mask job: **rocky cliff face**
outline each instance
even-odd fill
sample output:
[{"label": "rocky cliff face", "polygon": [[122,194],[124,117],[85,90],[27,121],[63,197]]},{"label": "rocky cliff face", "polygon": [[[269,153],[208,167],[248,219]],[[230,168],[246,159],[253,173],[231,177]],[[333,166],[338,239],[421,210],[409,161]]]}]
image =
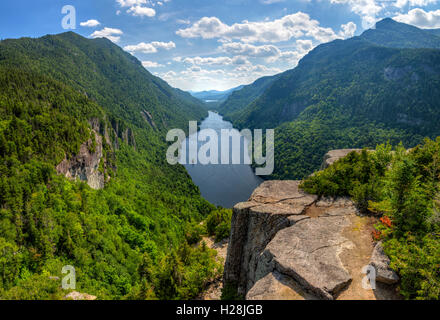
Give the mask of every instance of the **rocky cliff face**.
[{"label": "rocky cliff face", "polygon": [[[319,199],[314,195],[306,194],[298,188],[300,181],[266,181],[255,191],[247,202],[237,204],[234,208],[231,231],[224,275],[224,283],[237,288],[239,294],[250,299],[397,299],[393,286],[378,284],[376,290],[364,289],[365,268],[371,263],[374,246],[371,235],[376,218],[360,216],[355,206],[349,198],[328,199]],[[354,150],[343,150],[326,156],[325,160],[336,161],[335,155],[343,156]],[[376,259],[384,269],[388,268],[384,259]],[[395,278],[389,283],[396,283]]]},{"label": "rocky cliff face", "polygon": [[93,132],[95,139],[95,143],[90,139],[81,145],[79,153],[77,155],[70,159],[65,158],[56,168],[57,172],[65,176],[70,179],[78,179],[87,183],[92,189],[100,189],[104,188],[105,180],[106,180],[105,173],[99,170],[100,162],[104,161],[103,156],[103,146],[102,137],[94,131]]}]

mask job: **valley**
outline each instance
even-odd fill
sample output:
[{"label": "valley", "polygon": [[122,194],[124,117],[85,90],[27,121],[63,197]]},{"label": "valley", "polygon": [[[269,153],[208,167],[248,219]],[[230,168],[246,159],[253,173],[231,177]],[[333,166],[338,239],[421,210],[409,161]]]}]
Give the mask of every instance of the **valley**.
[{"label": "valley", "polygon": [[[144,66],[165,68],[150,61],[142,61],[107,37],[86,38],[72,31],[35,38],[1,39],[0,43],[0,300],[60,300],[72,297],[91,297],[101,300],[288,299],[439,299],[440,295],[440,202],[440,35],[437,29],[423,29],[386,18],[357,36],[321,43],[302,56],[296,67],[223,91],[210,90],[190,93],[174,87]],[[223,164],[220,151],[216,163],[202,164],[191,156],[191,122],[195,131],[209,129],[218,135],[222,129],[230,129],[241,144],[227,144],[230,158],[237,151],[241,163]],[[256,156],[250,158],[247,150],[264,151],[240,134],[239,130],[275,129],[274,155],[265,155],[276,163],[272,175],[259,177]],[[170,165],[166,151],[174,141],[167,141],[167,132],[181,129],[187,158]],[[65,265],[75,266],[78,287],[73,292],[59,286]],[[379,288],[364,290],[362,267],[377,268]],[[214,65],[221,60],[228,64],[247,63],[242,59],[196,59],[202,63]],[[153,42],[144,51],[170,50],[174,43]],[[221,45],[240,48],[224,39]],[[175,57],[167,66],[183,60]],[[205,145],[198,140],[197,151]],[[264,147],[271,142],[267,134]]]}]

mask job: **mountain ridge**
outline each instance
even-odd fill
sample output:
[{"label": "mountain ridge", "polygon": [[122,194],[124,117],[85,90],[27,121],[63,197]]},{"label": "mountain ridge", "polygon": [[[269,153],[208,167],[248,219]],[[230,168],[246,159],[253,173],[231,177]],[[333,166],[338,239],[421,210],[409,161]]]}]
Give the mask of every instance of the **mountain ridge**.
[{"label": "mountain ridge", "polygon": [[[223,113],[238,128],[266,128],[275,129],[275,171],[272,178],[291,179],[300,179],[318,169],[320,164],[320,155],[331,149],[373,147],[388,140],[395,144],[401,141],[409,148],[417,144],[426,136],[433,138],[440,133],[436,124],[440,119],[440,108],[438,108],[440,72],[439,68],[440,50],[433,48],[413,48],[421,43],[418,38],[412,42],[405,37],[405,42],[400,42],[405,48],[387,47],[382,44],[382,30],[390,24],[404,35],[408,26],[411,31],[418,30],[436,41],[436,36],[417,28],[386,20],[379,24],[379,30],[367,30],[368,41],[361,36],[343,40],[337,40],[317,46],[302,59],[296,68],[286,71],[250,103],[231,113]],[[370,39],[376,33],[380,32],[377,39]],[[403,38],[398,37],[394,44]]]}]

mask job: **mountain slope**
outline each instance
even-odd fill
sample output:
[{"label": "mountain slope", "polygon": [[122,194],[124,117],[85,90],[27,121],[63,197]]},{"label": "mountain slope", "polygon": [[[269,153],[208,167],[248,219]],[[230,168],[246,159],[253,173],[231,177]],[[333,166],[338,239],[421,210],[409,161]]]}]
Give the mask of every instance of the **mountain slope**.
[{"label": "mountain slope", "polygon": [[[187,121],[200,119],[205,113],[200,102],[188,94],[172,88],[146,71],[137,60],[106,39],[89,40],[72,33],[33,39],[4,40],[0,42],[0,244],[2,271],[0,275],[0,299],[58,299],[66,295],[54,277],[63,278],[62,266],[71,265],[76,268],[77,290],[108,299],[195,298],[207,280],[213,278],[218,267],[210,249],[190,247],[200,236],[200,221],[215,208],[201,197],[199,191],[182,166],[170,166],[166,161],[165,133],[168,128],[187,127]],[[105,187],[98,191],[87,186],[89,170],[105,176]],[[58,165],[65,162],[69,165],[68,172],[77,174],[78,180],[69,179],[57,173]]]},{"label": "mountain slope", "polygon": [[207,114],[203,108],[203,104],[189,94],[170,87],[167,83],[149,73],[136,58],[115,45],[109,40],[104,38],[96,39],[86,39],[72,32],[68,32],[60,35],[49,35],[39,39],[24,38],[16,40],[5,40],[0,43],[0,63],[38,71],[47,74],[56,79],[65,82],[73,87],[86,93],[91,99],[95,100],[112,113],[141,127],[145,124],[140,115],[145,110],[151,114],[156,124],[161,130],[175,126],[183,128],[187,126],[186,119],[200,119]]},{"label": "mountain slope", "polygon": [[[393,38],[394,33],[399,35],[414,32],[414,27],[386,21],[375,30],[371,30],[368,42],[362,36],[346,40],[338,40],[318,46],[302,59],[295,69],[285,72],[257,99],[231,116],[234,125],[240,128],[276,128],[275,178],[302,178],[318,168],[322,157],[326,150],[342,148],[373,147],[378,143],[390,140],[394,143],[402,141],[408,146],[412,146],[420,142],[423,136],[435,137],[440,134],[437,124],[440,119],[440,108],[438,103],[440,96],[440,50],[421,48],[391,48],[373,43],[372,39],[381,44],[383,31],[378,31],[390,25],[388,43],[395,45],[399,43],[404,47],[422,45],[417,41],[411,42],[409,36],[402,43],[400,36]],[[437,38],[426,33],[431,40]],[[377,31],[378,38],[373,38]],[[424,34],[425,31],[415,28]]]},{"label": "mountain slope", "polygon": [[253,83],[233,92],[228,98],[228,99],[219,106],[219,111],[228,118],[230,117],[233,118],[235,112],[242,109],[262,94],[266,88],[267,88],[278,78],[278,74],[277,76],[264,77],[257,80]]}]

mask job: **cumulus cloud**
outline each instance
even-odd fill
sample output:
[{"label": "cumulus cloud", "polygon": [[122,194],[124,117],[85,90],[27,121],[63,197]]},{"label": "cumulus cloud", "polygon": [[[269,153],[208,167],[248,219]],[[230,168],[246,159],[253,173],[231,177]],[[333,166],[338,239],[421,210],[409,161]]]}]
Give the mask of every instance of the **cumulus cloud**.
[{"label": "cumulus cloud", "polygon": [[345,39],[346,38],[348,38],[353,37],[356,31],[357,27],[355,23],[351,22],[349,22],[349,23],[341,25],[341,27],[340,36]]},{"label": "cumulus cloud", "polygon": [[394,4],[388,0],[388,4],[386,1],[366,0],[328,0],[333,4],[342,4],[349,5],[352,12],[358,15],[362,18],[362,25],[364,29],[372,27],[375,23],[377,19],[378,14],[382,11],[385,6]]},{"label": "cumulus cloud", "polygon": [[138,6],[134,6],[127,10],[127,13],[129,13],[133,15],[134,16],[142,16],[153,17],[156,15],[156,11],[154,9],[146,7]]},{"label": "cumulus cloud", "polygon": [[413,7],[416,6],[426,6],[432,4],[434,4],[438,2],[438,0],[397,0],[393,5],[399,8],[403,8],[407,6],[408,5]]},{"label": "cumulus cloud", "polygon": [[130,7],[135,5],[139,5],[146,4],[147,2],[147,0],[117,0],[117,3],[119,3],[121,7]]},{"label": "cumulus cloud", "polygon": [[372,27],[379,20],[379,16],[382,12],[387,10],[388,12],[397,10],[401,10],[407,6],[414,7],[421,7],[430,5],[435,4],[439,2],[439,0],[391,0],[387,1],[381,0],[327,0],[334,4],[341,4],[348,5],[353,13],[359,15],[362,19],[362,27],[365,29]]},{"label": "cumulus cloud", "polygon": [[101,24],[100,23],[98,20],[92,19],[84,22],[82,22],[80,24],[80,26],[85,27],[95,27]]},{"label": "cumulus cloud", "polygon": [[313,49],[313,42],[310,40],[306,40],[300,39],[296,41],[296,45],[299,52],[302,53],[306,53]]},{"label": "cumulus cloud", "polygon": [[123,33],[120,29],[112,28],[105,27],[104,29],[97,31],[93,32],[90,36],[90,37],[95,38],[101,38],[103,37],[108,39],[115,43],[119,42],[120,38],[120,34],[121,36]]},{"label": "cumulus cloud", "polygon": [[281,55],[280,54],[280,50],[276,46],[272,45],[267,45],[257,46],[250,44],[244,43],[232,42],[230,43],[225,43],[219,48],[223,51],[232,54],[237,55],[237,54],[245,56],[254,57],[267,58]]},{"label": "cumulus cloud", "polygon": [[[178,87],[184,90],[200,90],[211,89],[215,87],[219,89],[226,89],[240,85],[250,83],[263,76],[272,75],[282,72],[282,70],[278,68],[271,68],[260,64],[254,65],[245,59],[246,63],[242,65],[238,65],[232,68],[210,69],[206,69],[198,65],[192,65],[184,70],[177,73],[172,71],[161,73],[158,72],[154,74],[169,82],[172,86]],[[177,59],[183,61],[186,59]]]},{"label": "cumulus cloud", "polygon": [[212,39],[216,38],[233,41],[235,39],[239,39],[243,42],[248,43],[258,42],[273,43],[284,41],[305,36],[312,37],[320,42],[324,42],[332,40],[338,37],[332,29],[321,27],[318,21],[311,19],[308,14],[302,12],[298,12],[272,21],[254,22],[244,21],[241,23],[237,23],[230,25],[225,24],[218,17],[204,17],[187,28],[178,30],[176,34],[184,38],[195,38]]},{"label": "cumulus cloud", "polygon": [[142,42],[136,45],[129,45],[124,47],[124,50],[131,52],[154,53],[158,52],[158,49],[170,50],[176,47],[175,43],[171,41],[167,42],[161,42],[156,41],[148,43]]},{"label": "cumulus cloud", "polygon": [[249,62],[246,57],[241,56],[229,57],[223,57],[225,56],[217,57],[202,57],[196,56],[198,57],[188,57],[184,59],[180,58],[174,58],[173,60],[177,62],[183,62],[188,64],[197,65],[220,65],[224,66],[231,65],[240,65],[244,64],[249,63]]},{"label": "cumulus cloud", "polygon": [[153,17],[157,14],[154,8],[144,6],[147,5],[154,6],[157,2],[149,0],[116,0],[122,8],[128,7],[129,8],[126,12],[134,16],[142,16]]},{"label": "cumulus cloud", "polygon": [[155,62],[149,61],[142,61],[142,65],[146,68],[155,68],[162,67],[164,66]]},{"label": "cumulus cloud", "polygon": [[440,28],[440,10],[432,11],[427,12],[420,8],[416,8],[409,11],[408,13],[395,16],[393,19],[397,21],[409,24],[414,25],[421,28]]},{"label": "cumulus cloud", "polygon": [[314,48],[313,40],[298,39],[296,42],[295,51],[281,51],[277,46],[273,45],[265,45],[257,46],[249,44],[243,43],[234,42],[228,43],[224,43],[219,49],[223,51],[235,55],[241,55],[236,57],[243,57],[262,58],[271,63],[281,60],[289,62],[290,65],[296,65],[299,60],[307,53]]}]

